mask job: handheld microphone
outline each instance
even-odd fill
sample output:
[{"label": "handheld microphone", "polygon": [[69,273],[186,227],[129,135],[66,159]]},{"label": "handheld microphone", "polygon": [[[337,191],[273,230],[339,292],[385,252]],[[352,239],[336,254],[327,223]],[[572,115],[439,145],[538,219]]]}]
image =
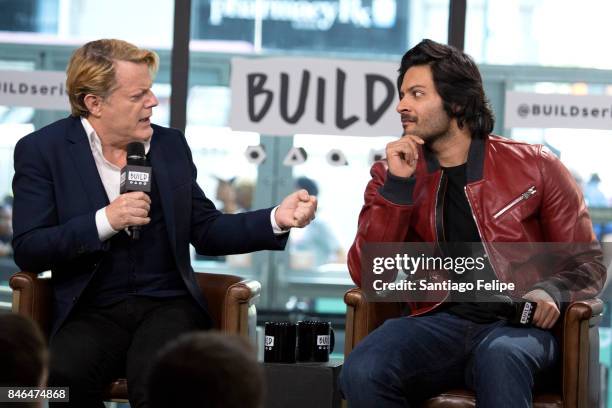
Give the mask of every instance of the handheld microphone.
[{"label": "handheld microphone", "polygon": [[537,303],[520,298],[520,299],[502,295],[495,295],[493,296],[497,301],[494,303],[489,303],[489,309],[495,312],[497,316],[506,320],[511,324],[521,327],[527,327],[531,326],[537,305]]},{"label": "handheld microphone", "polygon": [[[152,169],[146,158],[144,145],[140,142],[133,142],[127,145],[127,165],[121,170],[120,189],[120,194],[136,191],[141,191],[149,193],[151,191]],[[133,240],[138,240],[140,237],[140,226],[130,226],[128,229]]]}]

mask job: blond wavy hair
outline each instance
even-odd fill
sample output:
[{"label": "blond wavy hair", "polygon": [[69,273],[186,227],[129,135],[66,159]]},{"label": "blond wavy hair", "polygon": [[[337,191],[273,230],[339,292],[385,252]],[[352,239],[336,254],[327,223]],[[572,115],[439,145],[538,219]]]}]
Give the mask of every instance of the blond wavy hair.
[{"label": "blond wavy hair", "polygon": [[104,98],[114,91],[116,83],[115,61],[127,61],[137,63],[146,63],[152,76],[156,74],[159,64],[159,56],[154,52],[146,49],[142,49],[125,41],[114,39],[102,39],[86,43],[72,54],[66,71],[67,75],[66,84],[72,115],[77,117],[82,116],[86,117],[90,114],[84,102],[85,95],[92,94]]}]

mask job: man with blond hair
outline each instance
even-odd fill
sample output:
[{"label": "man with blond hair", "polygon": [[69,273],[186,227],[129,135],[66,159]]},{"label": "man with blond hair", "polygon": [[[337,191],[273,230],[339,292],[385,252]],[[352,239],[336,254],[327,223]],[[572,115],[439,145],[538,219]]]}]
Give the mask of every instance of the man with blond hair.
[{"label": "man with blond hair", "polygon": [[[151,124],[152,109],[159,103],[151,88],[159,60],[156,54],[120,40],[98,40],[86,44],[75,51],[67,68],[67,86],[72,114],[21,139],[15,148],[14,205],[14,250],[16,263],[24,270],[36,272],[52,269],[53,319],[50,335],[51,361],[49,383],[53,386],[70,386],[70,406],[102,407],[102,396],[110,380],[127,374],[130,401],[133,407],[147,406],[145,380],[151,356],[168,341],[185,332],[211,327],[207,306],[190,264],[189,243],[201,254],[220,255],[284,248],[290,227],[304,227],[314,216],[317,199],[302,191],[288,195],[278,207],[233,215],[220,214],[196,183],[196,171],[185,137],[180,131]],[[119,194],[120,171],[126,164],[126,146],[133,142],[143,142],[148,162],[152,167],[151,191]],[[141,227],[141,238],[137,240],[128,232],[133,225]]]}]

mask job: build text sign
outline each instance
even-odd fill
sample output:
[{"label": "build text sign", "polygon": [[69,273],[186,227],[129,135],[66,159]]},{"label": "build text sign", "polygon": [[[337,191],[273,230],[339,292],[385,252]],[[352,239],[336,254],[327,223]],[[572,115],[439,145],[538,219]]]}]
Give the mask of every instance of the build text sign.
[{"label": "build text sign", "polygon": [[399,115],[394,111],[398,100],[396,87],[397,63],[299,58],[268,58],[256,59],[234,58],[232,62],[231,85],[232,100],[231,105],[230,125],[233,130],[251,131],[272,135],[290,135],[301,133],[362,136],[389,136],[400,135],[402,131]]}]

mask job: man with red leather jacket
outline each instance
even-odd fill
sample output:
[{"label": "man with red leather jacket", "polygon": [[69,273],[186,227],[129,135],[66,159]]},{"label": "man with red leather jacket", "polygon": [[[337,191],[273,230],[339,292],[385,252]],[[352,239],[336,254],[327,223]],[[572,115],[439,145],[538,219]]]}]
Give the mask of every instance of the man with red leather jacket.
[{"label": "man with red leather jacket", "polygon": [[[491,135],[494,119],[483,89],[481,76],[473,60],[457,49],[425,39],[403,56],[397,82],[400,100],[397,106],[404,131],[403,137],[386,146],[386,160],[373,164],[355,241],[349,253],[349,270],[356,284],[362,286],[362,257],[365,244],[390,242],[479,243],[487,260],[490,278],[516,283],[517,289],[513,294],[537,304],[531,327],[517,327],[498,317],[485,302],[453,301],[450,296],[438,302],[409,302],[410,316],[389,320],[359,343],[345,362],[340,381],[342,391],[351,407],[405,407],[456,386],[467,386],[475,391],[478,407],[531,407],[534,380],[554,370],[558,361],[559,345],[550,330],[558,319],[563,305],[574,300],[595,296],[602,289],[606,272],[582,194],[569,172],[551,152],[542,146],[523,143]],[[569,262],[558,268],[526,267],[512,275],[496,243],[561,243]]]}]

